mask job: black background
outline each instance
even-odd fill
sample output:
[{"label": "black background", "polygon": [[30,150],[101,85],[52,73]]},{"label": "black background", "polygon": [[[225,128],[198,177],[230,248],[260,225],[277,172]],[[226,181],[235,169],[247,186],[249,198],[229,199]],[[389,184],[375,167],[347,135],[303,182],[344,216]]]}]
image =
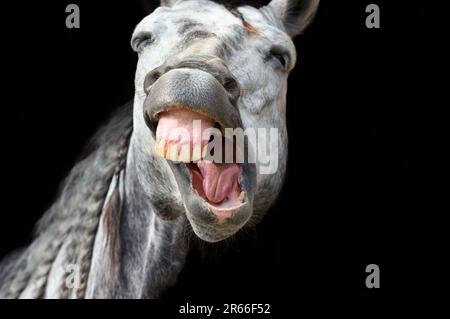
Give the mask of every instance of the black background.
[{"label": "black background", "polygon": [[[444,1],[323,1],[315,22],[305,35],[295,39],[300,61],[290,77],[288,98],[289,160],[286,184],[278,202],[254,232],[247,232],[222,253],[221,246],[210,246],[205,257],[198,249],[192,252],[176,286],[168,291],[166,297],[429,297],[448,295],[448,46],[448,4]],[[65,1],[1,3],[1,84],[2,118],[0,256],[28,243],[33,225],[53,200],[59,183],[74,163],[84,144],[113,109],[132,98],[136,57],[129,45],[132,29],[155,3],[140,1],[119,2],[76,0],[81,10],[81,29],[65,28]],[[365,6],[374,2],[381,7],[381,30],[367,29],[365,25]],[[369,290],[365,286],[365,266],[372,263],[379,264],[381,271],[381,288]]]}]

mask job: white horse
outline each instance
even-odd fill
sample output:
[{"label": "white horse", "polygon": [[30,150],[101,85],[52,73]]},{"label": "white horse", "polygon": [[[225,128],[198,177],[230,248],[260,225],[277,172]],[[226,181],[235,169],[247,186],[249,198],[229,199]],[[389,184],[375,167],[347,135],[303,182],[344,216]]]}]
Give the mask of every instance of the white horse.
[{"label": "white horse", "polygon": [[[318,0],[272,0],[268,5],[258,9],[250,6],[231,8],[206,0],[163,0],[161,6],[141,21],[135,29],[131,43],[139,58],[136,72],[134,101],[122,107],[92,140],[86,156],[74,167],[64,182],[58,198],[38,223],[33,242],[27,247],[8,256],[0,266],[0,298],[155,298],[174,283],[185,261],[191,232],[207,243],[225,240],[243,228],[255,225],[275,200],[282,186],[287,157],[287,135],[285,118],[287,78],[296,61],[296,52],[291,37],[303,32],[313,18],[318,7]],[[200,156],[195,159],[195,150],[206,143],[201,139],[185,142],[171,132],[181,127],[192,137],[192,120],[202,120],[201,132],[206,128],[277,128],[278,168],[274,174],[261,174],[257,168],[260,163],[219,163],[206,161]]]}]

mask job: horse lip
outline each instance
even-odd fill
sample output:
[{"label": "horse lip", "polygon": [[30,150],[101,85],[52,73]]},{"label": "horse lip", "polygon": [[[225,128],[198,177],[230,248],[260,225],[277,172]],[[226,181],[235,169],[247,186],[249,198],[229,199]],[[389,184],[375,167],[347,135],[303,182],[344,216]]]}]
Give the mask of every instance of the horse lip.
[{"label": "horse lip", "polygon": [[240,117],[240,113],[236,106],[231,102],[225,89],[212,74],[198,68],[177,68],[169,71],[164,74],[157,80],[152,85],[144,102],[144,118],[147,125],[154,134],[158,121],[158,115],[162,112],[182,108],[202,114],[215,120],[223,128],[232,128],[243,127],[242,122]]},{"label": "horse lip", "polygon": [[223,208],[212,205],[210,203],[206,202],[206,203],[210,210],[214,213],[218,220],[219,225],[220,224],[224,223],[227,219],[232,218],[236,212],[248,202],[245,191],[242,191],[243,197],[243,201],[238,205],[233,207],[227,208]]},{"label": "horse lip", "polygon": [[202,110],[198,109],[194,109],[188,105],[179,104],[173,103],[175,104],[170,104],[165,108],[158,111],[157,111],[153,114],[154,122],[156,121],[155,126],[156,127],[158,123],[160,115],[163,113],[168,111],[185,110],[189,111],[193,113],[197,113],[207,117],[213,121],[220,124],[220,122],[215,119],[213,115],[212,115],[207,112],[203,112]]}]

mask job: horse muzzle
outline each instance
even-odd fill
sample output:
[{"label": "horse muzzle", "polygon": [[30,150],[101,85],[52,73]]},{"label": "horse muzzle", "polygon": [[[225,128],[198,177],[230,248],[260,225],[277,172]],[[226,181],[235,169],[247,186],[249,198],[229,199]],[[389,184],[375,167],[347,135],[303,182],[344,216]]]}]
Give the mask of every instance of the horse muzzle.
[{"label": "horse muzzle", "polygon": [[[154,70],[148,74],[145,81],[146,99],[144,103],[144,114],[145,120],[155,140],[155,153],[167,159],[175,177],[186,208],[186,214],[195,233],[204,240],[211,242],[222,240],[236,233],[250,218],[253,212],[253,198],[256,181],[256,168],[254,163],[243,162],[235,163],[236,154],[217,157],[211,157],[211,150],[216,156],[218,150],[211,149],[211,138],[217,139],[214,145],[217,149],[217,141],[221,141],[225,144],[234,142],[219,135],[227,129],[243,128],[237,104],[239,93],[239,86],[219,58],[211,58],[200,63],[196,60],[187,60],[172,67],[161,68]],[[244,142],[242,150],[238,150],[235,144],[227,149],[236,152],[248,152],[248,145]],[[208,131],[216,132],[213,137]]]}]

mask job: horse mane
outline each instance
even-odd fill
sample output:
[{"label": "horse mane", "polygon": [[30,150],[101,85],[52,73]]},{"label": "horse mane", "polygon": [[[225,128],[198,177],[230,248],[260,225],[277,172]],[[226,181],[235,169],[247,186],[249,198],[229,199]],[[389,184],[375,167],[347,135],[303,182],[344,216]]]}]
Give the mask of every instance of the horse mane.
[{"label": "horse mane", "polygon": [[[125,162],[130,137],[132,129],[132,100],[117,110],[101,129],[97,132],[87,145],[85,152],[62,183],[58,192],[57,199],[42,217],[36,225],[32,242],[28,247],[8,258],[0,266],[0,298],[43,298],[46,290],[48,278],[56,259],[61,260],[63,265],[70,264],[80,265],[80,285],[79,289],[68,290],[66,283],[66,273],[62,273],[61,278],[58,278],[59,285],[58,298],[83,298],[89,272],[94,240],[101,214],[104,210],[106,215],[113,217],[117,215],[114,202],[106,199],[111,182],[121,171]],[[111,241],[115,232],[111,230]]]}]

